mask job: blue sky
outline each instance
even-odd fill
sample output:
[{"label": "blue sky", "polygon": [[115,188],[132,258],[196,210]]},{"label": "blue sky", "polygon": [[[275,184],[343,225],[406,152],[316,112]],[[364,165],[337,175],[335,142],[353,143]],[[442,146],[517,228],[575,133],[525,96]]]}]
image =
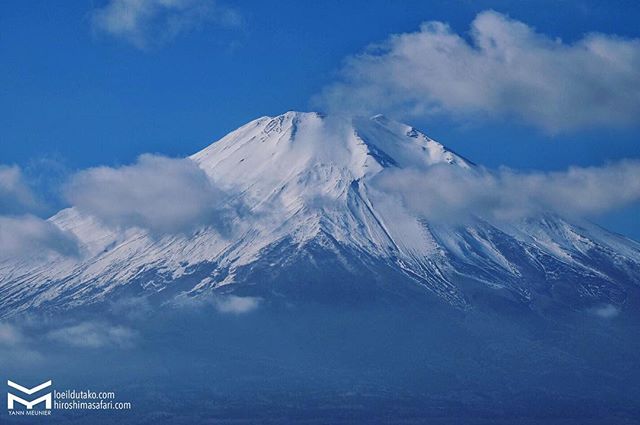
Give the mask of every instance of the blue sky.
[{"label": "blue sky", "polygon": [[[101,164],[112,165],[131,163],[144,151],[179,157],[192,153],[257,116],[279,114],[287,110],[310,110],[314,105],[311,99],[336,80],[345,58],[363,51],[368,44],[386,40],[392,34],[416,32],[423,21],[446,21],[453,31],[467,40],[471,23],[479,12],[491,9],[534,27],[536,31],[569,44],[594,31],[626,38],[640,38],[640,5],[632,1],[426,1],[218,2],[214,14],[219,18],[187,23],[175,37],[165,36],[166,29],[155,25],[127,38],[107,31],[96,24],[96,11],[108,6],[107,2],[95,1],[58,2],[40,1],[4,1],[0,7],[0,55],[2,62],[0,101],[0,164],[18,164],[44,186],[67,172]],[[572,165],[595,166],[622,159],[640,159],[639,126],[586,128],[555,132],[507,118],[485,120],[453,118],[441,115],[415,115],[408,121],[475,162],[491,167],[506,166],[526,170],[560,170]],[[608,227],[640,240],[639,206],[632,206],[599,219]]]}]

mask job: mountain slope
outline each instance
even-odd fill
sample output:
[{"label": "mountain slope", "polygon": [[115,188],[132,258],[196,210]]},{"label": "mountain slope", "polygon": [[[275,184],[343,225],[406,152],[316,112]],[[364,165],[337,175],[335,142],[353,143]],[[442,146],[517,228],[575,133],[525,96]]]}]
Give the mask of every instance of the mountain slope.
[{"label": "mountain slope", "polygon": [[[475,165],[409,126],[379,116],[351,121],[333,121],[314,113],[289,112],[277,117],[262,117],[247,124],[190,157],[228,196],[226,202],[233,210],[226,233],[207,226],[190,235],[172,235],[156,238],[139,229],[116,231],[74,208],[63,210],[49,220],[74,234],[82,244],[80,258],[51,255],[48,259],[6,260],[0,263],[0,317],[32,308],[64,308],[95,303],[122,295],[146,295],[162,301],[209,294],[213,291],[253,293],[265,296],[278,292],[278,285],[287,280],[289,291],[297,285],[290,276],[313,283],[339,289],[358,281],[359,290],[367,292],[367,281],[392,293],[401,287],[431,293],[456,307],[471,308],[476,288],[506,295],[526,305],[547,300],[585,308],[602,303],[621,304],[640,283],[640,244],[586,223],[574,224],[550,214],[513,223],[497,224],[480,220],[456,226],[431,223],[407,210],[394,197],[376,190],[373,179],[393,168],[423,170],[441,163],[474,174]],[[304,272],[318,264],[311,279]],[[326,278],[317,275],[326,269]],[[329,269],[337,273],[331,279]]]}]

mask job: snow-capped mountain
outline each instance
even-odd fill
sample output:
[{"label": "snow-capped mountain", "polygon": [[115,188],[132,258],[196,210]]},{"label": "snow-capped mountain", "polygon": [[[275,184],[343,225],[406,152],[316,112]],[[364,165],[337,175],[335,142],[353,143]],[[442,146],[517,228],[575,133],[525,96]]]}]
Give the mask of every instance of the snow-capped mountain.
[{"label": "snow-capped mountain", "polygon": [[381,117],[335,122],[315,113],[289,112],[276,117],[262,117],[243,126],[190,157],[227,195],[227,203],[237,212],[229,216],[228,233],[210,226],[188,235],[181,234],[153,237],[141,229],[115,230],[74,208],[63,210],[49,220],[81,241],[79,257],[50,256],[46,259],[11,259],[0,263],[0,317],[33,308],[65,308],[96,303],[123,295],[147,296],[162,302],[220,291],[281,297],[298,290],[314,294],[319,288],[380,287],[392,292],[402,287],[434,294],[444,301],[461,308],[473,307],[473,293],[478,289],[504,294],[529,306],[542,299],[582,307],[602,303],[623,304],[630,290],[640,284],[640,244],[587,223],[571,223],[550,213],[509,223],[497,224],[479,220],[461,225],[438,225],[410,212],[395,198],[375,189],[373,179],[389,170],[409,168],[419,170],[442,164],[474,173],[475,165],[412,127]]}]

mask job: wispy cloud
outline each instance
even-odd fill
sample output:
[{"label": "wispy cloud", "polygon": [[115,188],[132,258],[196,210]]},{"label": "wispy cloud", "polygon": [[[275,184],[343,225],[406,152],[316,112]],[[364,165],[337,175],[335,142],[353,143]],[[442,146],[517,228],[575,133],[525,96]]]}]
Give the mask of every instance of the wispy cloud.
[{"label": "wispy cloud", "polygon": [[591,309],[592,313],[602,318],[606,319],[610,319],[618,316],[620,312],[619,308],[611,304],[607,304]]},{"label": "wispy cloud", "polygon": [[406,169],[382,172],[373,185],[387,196],[398,196],[405,206],[419,215],[435,221],[446,222],[461,222],[474,216],[492,220],[511,220],[523,218],[545,212],[553,212],[567,216],[591,216],[615,209],[640,199],[640,161],[624,161],[600,167],[573,167],[563,172],[519,172],[505,168],[495,172],[482,169],[466,170],[446,165],[432,167],[427,170]]},{"label": "wispy cloud", "polygon": [[232,295],[227,296],[219,296],[214,299],[214,305],[217,310],[222,313],[237,314],[242,314],[250,312],[258,308],[261,299],[254,297],[243,297]]},{"label": "wispy cloud", "polygon": [[0,322],[0,356],[3,360],[4,364],[10,364],[14,367],[19,365],[28,366],[40,363],[43,359],[43,355],[33,348],[32,349],[30,340],[18,326],[7,322]]},{"label": "wispy cloud", "polygon": [[41,206],[34,193],[26,182],[21,169],[17,166],[0,165],[0,214],[19,214],[39,210]]},{"label": "wispy cloud", "polygon": [[219,312],[225,314],[235,314],[235,315],[248,313],[257,309],[260,305],[262,299],[257,297],[215,294],[209,294],[196,297],[184,296],[180,296],[171,303],[175,306],[181,308],[201,308],[208,309],[212,306]]},{"label": "wispy cloud", "polygon": [[52,223],[31,213],[43,211],[43,206],[27,183],[21,169],[16,166],[10,166],[0,165],[0,259],[27,254],[31,257],[48,254],[54,252],[65,255],[76,255],[78,251],[77,242],[73,235],[64,231]]},{"label": "wispy cloud", "polygon": [[225,194],[213,184],[205,173],[190,159],[176,159],[147,154],[139,157],[137,163],[117,168],[107,167],[99,167],[87,169],[73,176],[64,191],[69,202],[80,210],[99,219],[108,225],[125,228],[136,227],[147,229],[154,234],[188,232],[205,225],[214,225],[221,223],[221,202]]},{"label": "wispy cloud", "polygon": [[238,26],[241,21],[239,13],[233,9],[219,4],[213,0],[109,0],[103,7],[95,9],[92,14],[92,23],[94,30],[122,39],[141,49],[157,46],[172,40],[179,35],[196,29],[205,24],[212,24],[225,27],[231,27]]},{"label": "wispy cloud", "polygon": [[182,294],[170,302],[171,305],[180,309],[191,309],[208,310],[212,307],[218,312],[223,314],[240,315],[252,312],[259,308],[262,298],[258,297],[230,295],[225,295],[217,293],[210,293],[206,294],[198,294],[198,296],[192,296],[188,294]]},{"label": "wispy cloud", "polygon": [[417,32],[393,35],[384,43],[372,46],[363,53],[347,59],[339,81],[325,89],[315,101],[326,109],[354,113],[389,112],[428,116],[444,114],[459,118],[514,118],[553,133],[597,127],[620,127],[637,125],[640,114],[640,39],[626,39],[612,35],[593,33],[569,44],[536,31],[528,25],[493,11],[479,13],[471,25],[469,42],[443,22],[425,22]]},{"label": "wispy cloud", "polygon": [[129,348],[133,345],[137,336],[136,332],[124,326],[119,326],[98,322],[85,322],[53,330],[47,334],[47,338],[52,341],[76,347],[87,348],[101,348],[106,347]]},{"label": "wispy cloud", "polygon": [[0,259],[10,257],[27,255],[31,257],[48,254],[53,252],[67,256],[73,256],[78,254],[78,247],[77,240],[71,233],[64,231],[51,222],[32,215],[22,215],[20,216],[0,216]]},{"label": "wispy cloud", "polygon": [[122,319],[133,320],[137,320],[142,319],[149,315],[155,310],[146,297],[125,297],[123,298],[119,298],[110,303],[110,312]]},{"label": "wispy cloud", "polygon": [[16,327],[8,323],[0,322],[0,346],[15,346],[24,343],[24,338],[21,331]]}]

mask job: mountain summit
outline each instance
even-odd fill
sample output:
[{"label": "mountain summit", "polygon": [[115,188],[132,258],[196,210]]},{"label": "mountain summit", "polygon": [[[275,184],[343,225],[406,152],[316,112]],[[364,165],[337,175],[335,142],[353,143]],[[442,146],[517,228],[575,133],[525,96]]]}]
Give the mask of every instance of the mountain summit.
[{"label": "mountain summit", "polygon": [[153,236],[141,229],[114,230],[93,217],[73,207],[62,211],[49,220],[81,242],[79,257],[52,256],[45,261],[5,260],[0,264],[0,317],[33,308],[67,308],[98,303],[122,296],[143,296],[162,303],[220,292],[257,295],[263,298],[297,296],[357,296],[382,288],[387,294],[405,290],[434,295],[440,300],[463,309],[471,307],[478,292],[532,306],[554,303],[585,309],[601,303],[622,304],[640,277],[640,245],[588,223],[572,223],[552,214],[542,214],[502,225],[481,220],[454,225],[431,222],[406,208],[392,192],[376,187],[377,178],[394,170],[410,169],[419,174],[433,167],[455,167],[466,173],[475,174],[476,166],[414,128],[377,115],[369,119],[328,119],[316,113],[288,112],[280,116],[255,119],[190,157],[225,194],[227,230],[205,225],[192,234]]}]

